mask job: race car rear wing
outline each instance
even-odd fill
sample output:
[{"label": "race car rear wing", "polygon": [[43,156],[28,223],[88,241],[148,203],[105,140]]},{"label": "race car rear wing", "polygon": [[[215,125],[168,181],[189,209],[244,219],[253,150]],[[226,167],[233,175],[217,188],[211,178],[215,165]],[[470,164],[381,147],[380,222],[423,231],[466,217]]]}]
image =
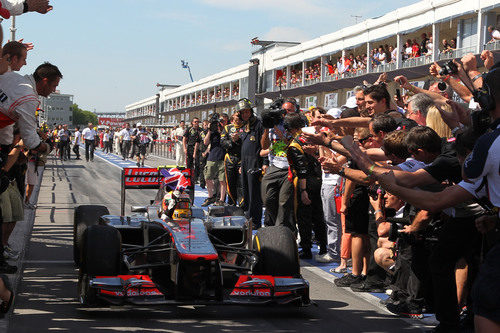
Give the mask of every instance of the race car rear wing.
[{"label": "race car rear wing", "polygon": [[[121,215],[125,216],[126,189],[160,189],[164,177],[160,171],[160,170],[165,169],[169,170],[177,166],[160,166],[156,168],[136,168],[138,167],[130,168],[125,168],[122,170],[121,183]],[[177,169],[183,173],[184,177],[188,180],[189,184],[188,188],[194,193],[194,186],[191,180],[191,170],[186,168],[178,167]]]}]

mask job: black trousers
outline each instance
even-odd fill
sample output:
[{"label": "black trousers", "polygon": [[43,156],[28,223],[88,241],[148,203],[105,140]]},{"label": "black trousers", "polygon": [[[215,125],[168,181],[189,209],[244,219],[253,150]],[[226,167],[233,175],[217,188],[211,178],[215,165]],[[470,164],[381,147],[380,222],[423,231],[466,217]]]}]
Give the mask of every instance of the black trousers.
[{"label": "black trousers", "polygon": [[374,257],[374,253],[377,248],[378,236],[377,228],[378,224],[373,218],[370,218],[368,228],[368,232],[370,244],[370,256],[367,269],[367,275],[366,279],[368,283],[373,284],[383,284],[385,281],[387,275],[385,270],[376,263]]},{"label": "black trousers", "polygon": [[257,172],[260,168],[255,157],[246,157],[241,159],[241,179],[243,190],[244,203],[243,208],[246,214],[247,218],[252,218],[254,228],[258,228],[261,227],[262,222],[262,211],[263,207],[261,195],[261,184],[260,180],[261,172]]},{"label": "black trousers", "polygon": [[59,143],[59,156],[61,160],[64,158],[68,158],[69,160],[69,143],[70,142],[61,140]]},{"label": "black trousers", "polygon": [[132,159],[134,158],[137,152],[138,148],[136,143],[131,141],[131,146],[132,150],[130,154],[130,157],[128,158]]},{"label": "black trousers", "polygon": [[188,145],[187,148],[186,163],[186,167],[192,170],[194,178],[195,179],[197,179],[197,176],[198,172],[195,167],[194,150],[195,147],[190,145]]},{"label": "black trousers", "polygon": [[205,188],[206,184],[204,173],[204,169],[207,161],[208,155],[204,157],[202,155],[202,151],[198,151],[198,153],[195,160],[195,167],[197,171],[198,169],[198,175],[199,185]]},{"label": "black trousers", "polygon": [[90,157],[90,160],[93,160],[94,158],[95,140],[90,140],[86,139],[85,142],[85,153],[86,159],[88,162]]},{"label": "black trousers", "polygon": [[326,224],[324,218],[321,196],[321,179],[316,177],[308,177],[306,189],[311,203],[310,205],[306,205],[302,202],[299,189],[297,193],[297,207],[296,211],[297,219],[297,223],[301,240],[300,244],[303,250],[310,250],[312,246],[312,230],[315,234],[315,239],[319,242],[320,248],[320,252],[326,252],[327,248],[327,241]]},{"label": "black trousers", "polygon": [[75,144],[72,149],[75,154],[77,159],[79,159],[80,158],[79,145]]},{"label": "black trousers", "polygon": [[455,275],[455,266],[458,260],[463,257],[469,257],[471,253],[477,251],[479,235],[474,223],[475,217],[469,218],[448,218],[444,223],[438,235],[438,241],[432,251],[430,258],[430,269],[432,280],[434,295],[434,308],[437,320],[444,326],[457,326],[459,323],[459,313]]},{"label": "black trousers", "polygon": [[288,169],[281,169],[271,165],[266,172],[262,180],[262,198],[264,198],[264,205],[266,208],[265,218],[264,222],[266,226],[283,225],[295,231],[295,226],[293,210],[294,204],[294,189],[293,185],[288,178]]},{"label": "black trousers", "polygon": [[241,197],[241,190],[239,190],[240,186],[238,186],[240,183],[239,170],[241,166],[240,160],[237,156],[233,156],[226,153],[224,161],[225,173],[227,185],[228,203],[231,205],[238,206],[239,202],[238,198]]},{"label": "black trousers", "polygon": [[122,157],[125,159],[128,157],[131,146],[131,141],[129,140],[123,140],[121,146]]},{"label": "black trousers", "polygon": [[103,141],[104,145],[103,152],[106,153],[110,153],[112,150],[112,141]]}]

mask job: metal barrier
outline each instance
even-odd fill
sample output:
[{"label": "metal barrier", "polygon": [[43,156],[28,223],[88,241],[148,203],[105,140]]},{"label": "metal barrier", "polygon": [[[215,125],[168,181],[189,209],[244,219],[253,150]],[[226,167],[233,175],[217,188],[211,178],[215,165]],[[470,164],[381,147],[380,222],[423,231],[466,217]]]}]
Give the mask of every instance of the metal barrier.
[{"label": "metal barrier", "polygon": [[173,141],[165,140],[155,140],[152,147],[152,154],[161,157],[175,160],[175,144]]},{"label": "metal barrier", "polygon": [[500,41],[494,41],[496,42],[488,43],[484,46],[484,50],[488,50],[491,51],[500,49]]}]

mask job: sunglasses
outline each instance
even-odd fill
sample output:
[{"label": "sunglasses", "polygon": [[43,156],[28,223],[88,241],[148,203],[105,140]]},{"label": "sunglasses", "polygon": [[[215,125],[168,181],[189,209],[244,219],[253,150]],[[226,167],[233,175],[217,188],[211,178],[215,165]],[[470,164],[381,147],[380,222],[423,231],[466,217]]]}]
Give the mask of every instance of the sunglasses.
[{"label": "sunglasses", "polygon": [[364,142],[373,137],[373,136],[374,135],[370,134],[364,138],[358,139],[359,143],[363,144]]}]

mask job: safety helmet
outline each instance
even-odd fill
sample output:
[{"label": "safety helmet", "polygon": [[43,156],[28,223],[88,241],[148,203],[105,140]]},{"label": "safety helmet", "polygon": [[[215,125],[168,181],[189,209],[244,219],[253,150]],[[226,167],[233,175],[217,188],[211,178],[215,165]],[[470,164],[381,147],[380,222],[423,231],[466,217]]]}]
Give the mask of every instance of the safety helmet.
[{"label": "safety helmet", "polygon": [[162,201],[162,210],[165,215],[174,220],[190,218],[191,216],[191,204],[189,196],[187,193],[176,190],[175,191],[171,191],[166,194],[165,195]]}]

